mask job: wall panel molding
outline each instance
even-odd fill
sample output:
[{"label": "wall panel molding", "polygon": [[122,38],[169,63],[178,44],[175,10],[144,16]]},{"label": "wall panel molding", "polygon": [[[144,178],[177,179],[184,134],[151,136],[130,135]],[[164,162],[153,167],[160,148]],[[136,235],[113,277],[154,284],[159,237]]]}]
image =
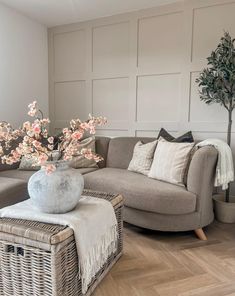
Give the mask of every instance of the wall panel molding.
[{"label": "wall panel molding", "polygon": [[[58,131],[69,122],[71,116],[84,117],[90,113],[109,117],[108,125],[98,130],[99,134],[109,136],[134,135],[153,136],[163,126],[176,135],[190,129],[199,137],[213,136],[224,137],[227,126],[227,114],[218,106],[207,106],[200,101],[195,81],[196,76],[206,64],[206,57],[217,44],[224,29],[229,29],[235,37],[235,0],[187,0],[178,3],[90,21],[57,27],[49,29],[49,71],[50,115],[52,122],[51,129]],[[232,132],[235,133],[235,125]]]}]

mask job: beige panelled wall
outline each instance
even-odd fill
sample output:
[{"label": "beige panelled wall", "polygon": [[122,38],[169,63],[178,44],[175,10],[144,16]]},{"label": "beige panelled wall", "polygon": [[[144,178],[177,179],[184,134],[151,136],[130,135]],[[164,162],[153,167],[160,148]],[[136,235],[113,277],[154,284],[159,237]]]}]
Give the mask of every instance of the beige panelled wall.
[{"label": "beige panelled wall", "polygon": [[56,27],[49,29],[50,116],[52,120],[52,128],[57,131],[66,126],[71,118],[78,117],[85,119],[89,113],[108,117],[108,125],[97,133],[102,135],[115,136],[123,135],[154,136],[162,126],[175,134],[188,130],[192,130],[197,138],[202,139],[209,137],[225,138],[227,114],[219,105],[208,106],[200,102],[195,80],[199,72],[206,64],[205,59],[217,44],[225,29],[235,36],[235,1],[219,0],[190,0],[169,5],[127,14],[109,17],[87,22]]}]

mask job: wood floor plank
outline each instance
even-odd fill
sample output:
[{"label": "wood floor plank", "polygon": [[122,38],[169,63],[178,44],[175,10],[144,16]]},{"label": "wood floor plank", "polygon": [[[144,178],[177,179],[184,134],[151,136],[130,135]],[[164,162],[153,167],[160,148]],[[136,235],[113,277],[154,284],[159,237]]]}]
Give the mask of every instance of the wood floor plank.
[{"label": "wood floor plank", "polygon": [[224,283],[220,284],[212,285],[205,287],[201,287],[195,290],[189,291],[187,293],[183,293],[179,296],[226,296],[231,293],[235,290],[235,284],[233,283],[231,284],[227,283]]},{"label": "wood floor plank", "polygon": [[112,269],[96,290],[93,296],[203,296],[235,296],[235,225],[223,224],[215,222],[206,230],[208,240],[204,242],[198,240],[195,236],[194,232],[174,233],[161,232],[146,230],[125,224],[124,233],[124,255]]},{"label": "wood floor plank", "polygon": [[177,280],[170,282],[162,284],[159,284],[158,287],[155,287],[160,296],[171,296],[180,295],[184,294],[184,296],[188,294],[189,295],[190,295],[190,291],[195,290],[199,289],[198,288],[211,286],[217,284],[218,280],[209,274],[204,274],[202,275],[195,276],[185,279],[181,280]]}]

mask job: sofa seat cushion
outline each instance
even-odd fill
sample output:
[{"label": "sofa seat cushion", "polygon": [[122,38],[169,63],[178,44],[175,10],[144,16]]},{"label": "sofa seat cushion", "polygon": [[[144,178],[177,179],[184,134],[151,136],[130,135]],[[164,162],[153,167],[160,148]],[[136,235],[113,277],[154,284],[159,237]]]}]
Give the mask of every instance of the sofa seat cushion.
[{"label": "sofa seat cushion", "polygon": [[85,188],[100,191],[104,191],[114,193],[121,193],[124,198],[124,204],[129,207],[150,212],[165,214],[185,214],[195,212],[196,208],[196,195],[188,191],[183,187],[152,179],[140,174],[128,171],[128,170],[112,168],[103,168],[98,171],[90,173],[84,176],[85,184]]},{"label": "sofa seat cushion", "polygon": [[[15,169],[16,170],[12,170],[0,171],[0,177],[14,178],[23,180],[28,181],[31,176],[36,172],[34,171],[27,171]],[[97,168],[79,168],[81,169],[76,169],[82,174],[86,174],[94,171],[99,169]]]},{"label": "sofa seat cushion", "polygon": [[14,170],[10,170],[2,171],[0,173],[0,178],[4,177],[6,178],[10,178],[23,180],[27,182],[31,176],[36,172],[34,171],[27,171],[15,169]]},{"label": "sofa seat cushion", "polygon": [[24,180],[10,178],[0,177],[0,208],[14,204],[22,201],[28,198],[27,187],[27,182],[23,181]]},{"label": "sofa seat cushion", "polygon": [[99,168],[97,167],[91,167],[89,168],[80,168],[75,170],[78,170],[82,175],[86,175],[85,174],[93,172],[99,170]]}]

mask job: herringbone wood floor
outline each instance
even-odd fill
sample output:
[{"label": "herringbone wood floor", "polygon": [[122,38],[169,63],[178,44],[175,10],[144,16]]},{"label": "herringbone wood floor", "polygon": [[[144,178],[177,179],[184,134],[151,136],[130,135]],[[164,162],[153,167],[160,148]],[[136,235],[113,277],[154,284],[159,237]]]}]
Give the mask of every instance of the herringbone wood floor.
[{"label": "herringbone wood floor", "polygon": [[235,225],[228,225],[215,222],[205,230],[208,238],[207,242],[200,241],[195,236],[193,232],[181,233],[164,233],[145,230],[125,224],[124,233],[124,254],[117,264],[113,268],[99,286],[93,296],[197,296],[235,296]]}]

